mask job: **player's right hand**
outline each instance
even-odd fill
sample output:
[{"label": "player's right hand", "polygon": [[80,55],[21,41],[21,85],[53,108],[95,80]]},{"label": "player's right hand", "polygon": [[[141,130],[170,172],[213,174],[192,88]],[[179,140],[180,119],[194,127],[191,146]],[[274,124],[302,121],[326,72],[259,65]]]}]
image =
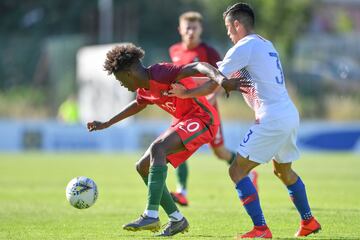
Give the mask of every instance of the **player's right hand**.
[{"label": "player's right hand", "polygon": [[225,90],[227,94],[227,96],[230,92],[231,91],[239,91],[245,93],[249,92],[248,91],[248,88],[252,87],[252,82],[243,78],[239,77],[241,78],[232,78],[224,80],[221,85]]},{"label": "player's right hand", "polygon": [[105,123],[97,121],[95,121],[87,123],[87,127],[90,132],[103,129],[108,127],[109,126]]},{"label": "player's right hand", "polygon": [[187,97],[186,94],[187,89],[181,84],[177,83],[173,83],[172,85],[171,83],[171,89],[167,92],[167,96],[174,97],[182,98],[186,98]]}]

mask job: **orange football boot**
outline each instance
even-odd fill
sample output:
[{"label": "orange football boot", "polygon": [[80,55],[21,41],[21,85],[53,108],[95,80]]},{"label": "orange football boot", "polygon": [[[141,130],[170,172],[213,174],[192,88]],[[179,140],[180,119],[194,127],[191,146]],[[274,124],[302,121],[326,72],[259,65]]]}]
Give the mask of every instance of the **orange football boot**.
[{"label": "orange football boot", "polygon": [[299,230],[295,233],[295,237],[301,237],[306,236],[310,234],[319,232],[321,230],[321,226],[317,220],[313,217],[308,220],[302,220],[300,226]]},{"label": "orange football boot", "polygon": [[170,193],[174,201],[175,202],[182,206],[188,206],[188,201],[186,197],[186,196],[181,193],[176,192],[172,192]]},{"label": "orange football boot", "polygon": [[269,239],[272,238],[272,234],[269,228],[265,225],[266,226],[254,226],[254,228],[250,231],[242,235],[239,235],[237,238],[237,240],[247,238],[265,238]]}]

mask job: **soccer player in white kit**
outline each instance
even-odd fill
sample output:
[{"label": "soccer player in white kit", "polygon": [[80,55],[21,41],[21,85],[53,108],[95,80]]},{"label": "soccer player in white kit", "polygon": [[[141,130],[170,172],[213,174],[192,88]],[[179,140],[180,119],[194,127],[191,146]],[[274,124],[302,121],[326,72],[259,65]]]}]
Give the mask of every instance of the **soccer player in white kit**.
[{"label": "soccer player in white kit", "polygon": [[[240,238],[272,238],[272,234],[266,223],[261,207],[257,191],[247,175],[252,169],[261,164],[273,161],[274,173],[286,186],[290,196],[301,217],[300,227],[294,236],[305,236],[319,231],[321,227],[317,220],[313,217],[307,199],[305,186],[300,178],[292,169],[292,162],[299,158],[299,152],[296,144],[297,132],[299,125],[299,116],[298,111],[289,97],[285,85],[285,81],[278,53],[271,42],[254,33],[255,16],[250,6],[245,3],[238,3],[229,7],[224,13],[224,17],[227,33],[234,45],[226,54],[223,60],[218,65],[220,72],[225,76],[221,84],[227,91],[236,90],[241,90],[246,103],[255,111],[255,122],[246,133],[238,149],[237,159],[231,165],[229,169],[229,176],[235,184],[238,195],[254,224],[254,228],[249,232],[237,237]],[[212,81],[207,84],[195,89],[187,90],[175,83],[171,92],[179,97],[192,97],[207,94],[213,90],[217,84]],[[233,81],[226,78],[237,78],[250,81],[252,86],[239,89]]]}]

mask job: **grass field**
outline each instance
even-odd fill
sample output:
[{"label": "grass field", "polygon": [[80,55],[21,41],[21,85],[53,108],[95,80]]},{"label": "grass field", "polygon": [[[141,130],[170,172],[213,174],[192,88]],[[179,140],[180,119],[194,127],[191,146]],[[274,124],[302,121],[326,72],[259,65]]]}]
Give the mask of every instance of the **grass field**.
[{"label": "grass field", "polygon": [[[30,154],[0,154],[0,239],[153,239],[151,232],[127,232],[121,229],[121,225],[139,216],[145,207],[147,190],[135,171],[134,164],[141,154],[51,154],[28,153]],[[303,154],[302,159],[294,164],[295,168],[306,184],[310,203],[314,214],[322,224],[323,231],[307,239],[360,239],[360,156],[349,154],[309,154]],[[215,159],[212,155],[198,154],[190,159],[190,176],[189,189],[190,207],[180,209],[190,222],[190,231],[184,235],[180,234],[173,239],[232,239],[235,235],[251,228],[251,223],[240,203],[233,186],[228,177],[226,164]],[[290,239],[298,228],[299,217],[289,198],[286,190],[272,174],[271,164],[259,167],[259,192],[264,213],[275,239]],[[78,175],[84,175],[95,179],[99,189],[99,198],[94,206],[85,210],[79,210],[71,207],[65,198],[65,187],[69,180]],[[169,167],[170,171],[167,181],[168,187],[174,189],[175,179],[172,167]],[[161,219],[164,224],[167,219],[161,210]]]}]

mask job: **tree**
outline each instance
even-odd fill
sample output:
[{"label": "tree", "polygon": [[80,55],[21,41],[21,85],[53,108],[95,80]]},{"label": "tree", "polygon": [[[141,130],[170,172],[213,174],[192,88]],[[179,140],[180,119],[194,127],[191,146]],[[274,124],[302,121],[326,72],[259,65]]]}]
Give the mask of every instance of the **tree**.
[{"label": "tree", "polygon": [[[310,19],[313,2],[309,0],[254,0],[250,1],[246,1],[254,8],[256,19],[255,28],[256,26],[256,32],[272,41],[281,54],[283,61],[286,65],[287,59],[291,56],[293,47],[297,37],[306,30]],[[217,1],[207,0],[197,0],[197,2],[201,4],[204,10],[203,13],[208,21],[208,26],[211,26],[211,31],[210,35],[214,37],[218,41],[223,41],[227,38],[222,16],[227,7],[240,1],[228,0]]]}]

